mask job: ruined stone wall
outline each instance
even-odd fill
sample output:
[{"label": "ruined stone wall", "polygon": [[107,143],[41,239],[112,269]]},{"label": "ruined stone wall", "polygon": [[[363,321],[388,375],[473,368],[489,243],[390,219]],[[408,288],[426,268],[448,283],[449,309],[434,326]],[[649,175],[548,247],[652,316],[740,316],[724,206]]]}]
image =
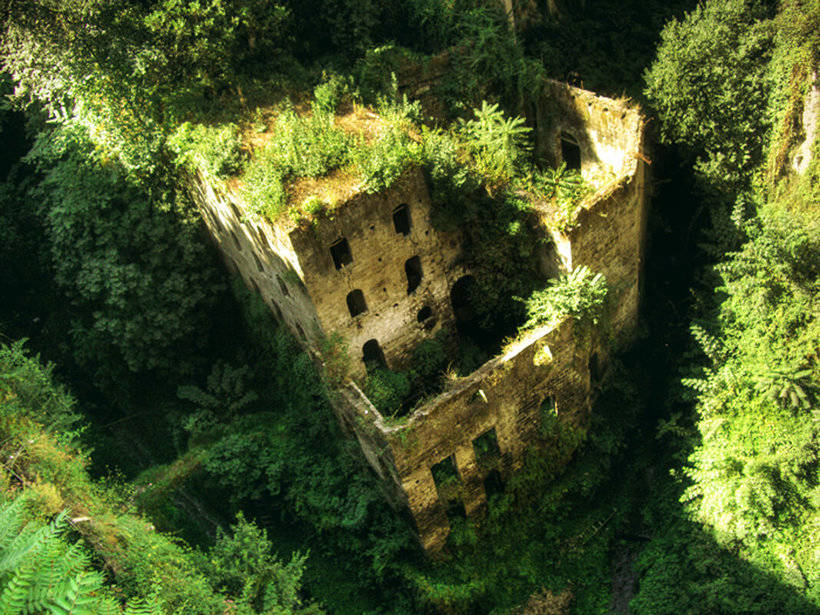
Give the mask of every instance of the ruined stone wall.
[{"label": "ruined stone wall", "polygon": [[568,319],[556,327],[539,329],[517,344],[504,355],[489,362],[447,391],[414,412],[406,421],[396,425],[389,424],[371,406],[364,415],[361,403],[349,410],[356,415],[354,429],[364,432],[360,439],[368,442],[368,459],[373,467],[392,460],[395,470],[386,480],[399,484],[415,522],[424,548],[431,554],[441,549],[450,530],[447,514],[431,470],[437,464],[451,457],[454,461],[460,482],[459,488],[466,516],[475,516],[486,504],[484,484],[487,472],[476,459],[475,441],[493,429],[501,455],[500,471],[505,476],[519,468],[526,452],[538,440],[543,404],[554,400],[559,418],[582,428],[586,425],[590,406],[589,339],[577,336],[572,320]]},{"label": "ruined stone wall", "polygon": [[550,80],[544,80],[541,92],[534,100],[535,117],[531,119],[535,125],[536,152],[548,165],[557,166],[562,162],[561,135],[569,135],[577,142],[581,151],[582,174],[587,177],[605,170],[613,173],[613,177],[628,173],[631,162],[631,156],[640,151],[641,116],[639,110],[630,108],[618,101],[597,95],[592,92]]},{"label": "ruined stone wall", "polygon": [[259,294],[270,308],[275,317],[292,331],[295,338],[305,345],[314,345],[321,335],[318,319],[310,297],[300,278],[298,259],[288,236],[279,229],[261,218],[254,219],[234,196],[224,191],[217,190],[207,178],[200,176],[190,179],[190,191],[202,213],[203,218],[227,265],[241,276],[248,288]]},{"label": "ruined stone wall", "polygon": [[645,229],[647,212],[645,179],[646,167],[642,161],[633,158],[634,172],[598,194],[597,199],[578,213],[577,225],[569,234],[572,266],[586,265],[594,272],[605,274],[609,291],[608,300],[609,311],[606,320],[602,325],[609,329],[615,341],[623,344],[632,340],[637,324],[641,295]]},{"label": "ruined stone wall", "polygon": [[[306,228],[296,228],[289,234],[304,274],[304,282],[312,298],[323,330],[339,332],[348,342],[354,374],[363,374],[362,350],[364,343],[375,338],[383,352],[390,368],[404,368],[416,345],[453,321],[449,292],[458,269],[456,262],[460,249],[459,234],[444,234],[435,230],[430,221],[430,198],[421,170],[413,168],[409,170],[386,191],[378,194],[358,194],[327,217]],[[413,256],[419,256],[422,274],[419,286],[409,294],[405,263]],[[331,255],[331,245],[343,238],[348,244],[353,261],[337,269]],[[392,213],[402,205],[408,206],[410,229],[407,235],[396,232]],[[357,289],[362,291],[368,310],[352,317],[347,304],[348,294]],[[419,321],[420,314],[426,306],[432,315]]]}]

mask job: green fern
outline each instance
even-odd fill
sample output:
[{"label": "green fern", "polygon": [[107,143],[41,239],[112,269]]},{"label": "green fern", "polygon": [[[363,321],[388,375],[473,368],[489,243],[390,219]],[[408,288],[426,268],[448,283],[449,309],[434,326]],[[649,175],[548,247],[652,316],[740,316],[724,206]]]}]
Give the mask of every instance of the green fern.
[{"label": "green fern", "polygon": [[[65,535],[68,529],[67,514],[63,512],[46,525],[27,518],[24,496],[11,501],[0,501],[0,615],[39,615],[45,613],[52,615],[121,615],[123,611],[116,601],[107,595],[104,574],[91,569],[90,558],[80,543],[69,543]],[[124,611],[126,615],[158,615],[162,612],[154,595],[148,600],[135,603]]]}]

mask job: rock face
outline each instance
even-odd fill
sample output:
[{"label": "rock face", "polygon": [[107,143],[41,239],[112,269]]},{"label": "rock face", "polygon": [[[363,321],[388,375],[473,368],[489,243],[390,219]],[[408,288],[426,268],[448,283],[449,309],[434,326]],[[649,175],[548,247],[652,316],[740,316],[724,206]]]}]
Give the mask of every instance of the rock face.
[{"label": "rock face", "polygon": [[811,76],[811,84],[804,98],[801,122],[802,131],[805,137],[796,149],[792,159],[792,167],[796,173],[803,174],[807,170],[812,159],[812,149],[817,137],[818,123],[820,119],[820,83],[816,69]]},{"label": "rock face", "polygon": [[[322,338],[336,332],[348,342],[351,381],[338,385],[331,398],[340,421],[358,440],[369,464],[382,480],[387,498],[399,510],[410,512],[423,546],[431,555],[443,549],[453,515],[475,517],[485,508],[487,493],[503,488],[504,481],[522,465],[526,452],[543,441],[540,433],[557,422],[581,431],[586,428],[596,383],[605,369],[611,345],[603,345],[595,331],[580,335],[571,319],[534,331],[513,346],[414,411],[398,425],[383,418],[353,381],[365,373],[364,359],[383,361],[391,368],[405,367],[416,345],[455,323],[457,287],[470,272],[460,260],[461,235],[436,231],[430,220],[430,196],[422,171],[411,167],[382,194],[356,193],[329,215],[303,226],[254,218],[236,195],[200,176],[191,185],[207,226],[229,266],[260,294],[278,318],[318,360]],[[606,319],[607,337],[617,345],[628,344],[635,331],[640,297],[646,203],[643,121],[639,112],[613,100],[556,82],[545,81],[533,104],[537,154],[547,162],[578,168],[585,177],[596,177],[601,188],[585,200],[572,231],[556,231],[547,203],[534,208],[550,252],[534,250],[545,279],[583,264],[607,277],[610,309]]]}]

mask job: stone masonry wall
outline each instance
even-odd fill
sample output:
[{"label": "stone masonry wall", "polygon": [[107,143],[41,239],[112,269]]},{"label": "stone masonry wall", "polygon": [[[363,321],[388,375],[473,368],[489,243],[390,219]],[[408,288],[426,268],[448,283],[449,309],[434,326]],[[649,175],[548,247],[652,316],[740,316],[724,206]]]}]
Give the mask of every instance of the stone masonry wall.
[{"label": "stone masonry wall", "polygon": [[[362,349],[365,342],[375,338],[383,352],[390,368],[404,368],[416,345],[454,320],[448,294],[459,269],[456,263],[461,243],[458,234],[443,234],[434,229],[430,221],[430,200],[424,177],[418,168],[409,170],[386,191],[378,194],[359,194],[333,212],[331,218],[323,218],[309,228],[297,228],[289,233],[323,331],[337,331],[348,341],[353,374],[363,374]],[[347,239],[352,257],[352,263],[336,269],[329,247],[341,238]],[[422,278],[419,287],[409,294],[405,266],[406,261],[415,255],[421,259]],[[407,205],[412,225],[408,235],[396,233],[392,213],[401,205]],[[368,310],[354,317],[350,315],[346,301],[347,294],[357,289],[362,291]],[[424,307],[430,308],[433,315],[420,323],[419,314]]]},{"label": "stone masonry wall", "polygon": [[200,176],[190,180],[192,194],[203,215],[204,220],[226,263],[232,270],[239,273],[247,286],[262,297],[278,320],[288,327],[302,344],[309,346],[316,343],[320,335],[319,322],[310,297],[300,278],[298,270],[298,260],[288,237],[277,228],[260,218],[252,219],[233,195],[215,189],[207,178]]},{"label": "stone masonry wall", "polygon": [[572,320],[568,319],[556,327],[539,329],[517,344],[503,356],[489,362],[451,389],[417,410],[401,425],[390,425],[372,408],[363,416],[361,404],[348,410],[356,415],[354,428],[370,433],[363,438],[371,442],[369,459],[372,464],[395,463],[395,473],[385,478],[400,487],[417,527],[423,547],[431,554],[441,550],[451,528],[431,470],[433,466],[449,457],[453,457],[460,481],[459,490],[467,517],[481,512],[486,503],[484,483],[487,473],[476,461],[475,440],[494,428],[501,455],[501,473],[506,476],[521,466],[526,452],[537,440],[541,421],[541,407],[545,400],[554,400],[559,418],[582,428],[586,425],[590,406],[589,339],[578,341]]},{"label": "stone masonry wall", "polygon": [[616,342],[627,344],[635,334],[641,295],[645,227],[647,210],[645,200],[645,164],[636,160],[634,174],[616,183],[599,195],[597,200],[579,212],[578,226],[569,233],[572,266],[586,265],[594,272],[605,274],[609,291],[608,298],[609,313],[606,322]]},{"label": "stone masonry wall", "polygon": [[530,119],[535,125],[536,154],[550,165],[555,167],[562,162],[561,145],[561,135],[568,135],[575,139],[581,150],[582,174],[588,176],[602,170],[609,170],[614,177],[629,173],[633,154],[640,150],[641,124],[640,111],[615,100],[599,96],[592,92],[550,80],[545,80],[540,95],[534,99],[535,117]]}]

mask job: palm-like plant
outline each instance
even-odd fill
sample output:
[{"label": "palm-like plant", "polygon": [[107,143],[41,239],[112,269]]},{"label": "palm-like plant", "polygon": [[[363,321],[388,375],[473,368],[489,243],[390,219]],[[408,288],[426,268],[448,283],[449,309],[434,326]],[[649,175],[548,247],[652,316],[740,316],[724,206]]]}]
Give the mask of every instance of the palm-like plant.
[{"label": "palm-like plant", "polygon": [[481,108],[474,110],[475,118],[467,121],[460,120],[459,128],[468,148],[475,157],[476,165],[482,173],[492,180],[498,182],[509,181],[513,177],[517,164],[528,156],[532,148],[529,139],[530,127],[526,126],[523,117],[507,117],[497,104],[490,104],[483,100]]}]

